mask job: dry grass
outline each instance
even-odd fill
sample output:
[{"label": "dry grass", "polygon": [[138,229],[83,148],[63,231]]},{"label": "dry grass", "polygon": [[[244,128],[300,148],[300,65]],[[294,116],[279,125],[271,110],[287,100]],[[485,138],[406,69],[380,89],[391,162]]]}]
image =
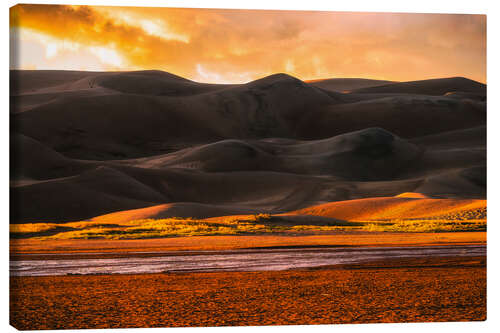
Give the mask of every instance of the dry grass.
[{"label": "dry grass", "polygon": [[486,231],[486,216],[487,214],[486,207],[452,212],[438,216],[418,218],[397,219],[391,220],[367,221],[365,229],[369,231],[406,232],[432,232],[477,231]]},{"label": "dry grass", "polygon": [[453,221],[445,220],[394,220],[396,221],[369,222],[364,226],[364,230],[368,231],[391,232],[453,232],[476,231],[486,231],[486,220]]},{"label": "dry grass", "polygon": [[111,239],[133,239],[181,236],[224,235],[233,235],[255,233],[267,233],[284,230],[281,226],[271,226],[259,223],[271,217],[265,214],[258,214],[244,217],[246,218],[232,217],[221,218],[217,221],[211,221],[188,218],[144,219],[134,220],[117,224],[112,223],[92,222],[85,221],[55,224],[51,223],[14,224],[10,226],[11,236],[15,238],[30,237],[40,237],[50,239],[92,239],[96,238]]},{"label": "dry grass", "polygon": [[142,219],[119,223],[109,223],[83,221],[58,224],[54,223],[35,223],[10,225],[11,238],[73,239],[139,239],[186,236],[231,235],[262,234],[308,232],[351,231],[396,232],[435,232],[486,231],[486,208],[462,211],[434,217],[419,218],[354,221],[326,221],[318,219],[319,222],[310,220],[301,222],[282,216],[276,216],[264,214],[233,216],[205,219],[177,218],[159,219]]},{"label": "dry grass", "polygon": [[57,226],[57,224],[51,223],[30,223],[26,224],[11,224],[10,227],[10,233],[13,234],[17,234],[34,233],[43,232],[55,229]]}]

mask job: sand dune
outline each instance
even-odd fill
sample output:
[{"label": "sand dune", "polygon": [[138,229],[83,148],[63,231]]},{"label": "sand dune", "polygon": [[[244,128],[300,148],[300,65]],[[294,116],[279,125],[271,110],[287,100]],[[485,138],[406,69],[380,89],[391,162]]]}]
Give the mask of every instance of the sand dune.
[{"label": "sand dune", "polygon": [[168,198],[145,185],[124,174],[112,169],[104,167],[99,168],[71,177],[56,179],[45,182],[11,188],[11,223],[23,221],[28,222],[55,222],[84,219],[108,212],[150,206],[168,201]]},{"label": "sand dune", "polygon": [[76,175],[90,168],[89,164],[67,158],[59,153],[28,137],[17,133],[11,133],[10,139],[11,165],[11,174],[10,176],[12,180],[25,179],[36,179],[41,180],[71,176]]},{"label": "sand dune", "polygon": [[388,97],[352,103],[333,105],[310,112],[302,118],[297,131],[300,137],[311,139],[316,139],[344,133],[348,131],[354,131],[370,127],[380,127],[404,138],[412,138],[454,130],[484,125],[486,121],[486,115],[484,103],[467,102],[467,103],[444,97],[438,97],[418,95],[402,95],[395,97]]},{"label": "sand dune", "polygon": [[150,158],[128,161],[130,165],[163,168],[171,167],[195,169],[210,172],[245,171],[255,170],[284,172],[303,174],[329,175],[347,179],[359,180],[370,179],[380,179],[392,177],[418,157],[420,151],[418,147],[403,140],[380,128],[371,128],[341,135],[332,138],[306,142],[297,140],[295,144],[289,143],[284,145],[265,141],[256,141],[226,140],[193,148],[186,149],[170,154]]},{"label": "sand dune", "polygon": [[116,94],[82,97],[73,96],[56,100],[12,116],[13,126],[20,132],[46,144],[67,156],[86,159],[109,159],[153,155],[163,151],[171,151],[173,146],[215,141],[226,138],[292,137],[296,121],[308,109],[335,102],[331,96],[292,77],[279,74],[246,84],[218,91],[181,98],[175,97],[128,94]]},{"label": "sand dune", "polygon": [[104,75],[96,77],[91,84],[94,86],[99,86],[111,89],[125,93],[164,96],[182,96],[193,95],[213,91],[225,89],[232,85],[210,84],[205,84],[194,82],[172,74],[160,71],[138,71],[136,72],[131,72],[117,73],[113,75]]},{"label": "sand dune", "polygon": [[[95,85],[103,84],[116,90],[92,94],[78,93],[72,88],[71,93],[65,92],[60,97],[29,101],[19,106],[21,113],[12,116],[13,126],[21,133],[37,140],[68,156],[83,159],[110,159],[148,156],[175,151],[183,147],[218,141],[224,139],[257,139],[269,137],[278,137],[294,139],[321,139],[370,127],[380,127],[405,138],[426,135],[485,124],[485,103],[459,100],[445,97],[417,96],[397,96],[373,99],[353,103],[349,95],[324,91],[285,74],[277,74],[245,84],[219,88],[193,82],[159,72],[133,72],[129,73],[107,73],[93,78]],[[166,86],[180,87],[175,95],[183,97],[159,96]],[[89,77],[80,78],[83,91],[88,91]],[[199,89],[207,89],[206,93],[198,93]],[[185,84],[195,87],[192,92]]]},{"label": "sand dune", "polygon": [[231,205],[247,207],[252,211],[257,210],[264,212],[270,210],[279,212],[303,207],[327,200],[334,200],[344,193],[328,189],[333,181],[316,176],[305,176],[292,174],[271,172],[253,172],[207,173],[178,169],[169,169],[165,170],[138,168],[123,166],[102,167],[71,177],[61,178],[29,185],[10,188],[14,206],[11,222],[62,221],[84,219],[116,211],[146,207],[161,203],[190,202],[218,205]]},{"label": "sand dune", "polygon": [[477,127],[467,128],[465,129],[446,132],[421,137],[410,140],[415,144],[428,147],[432,149],[451,149],[459,147],[463,148],[478,147],[486,148],[486,126],[479,126]]},{"label": "sand dune", "polygon": [[[143,96],[131,95],[110,95],[86,97],[72,97],[56,101],[16,115],[12,119],[15,129],[22,133],[44,143],[67,156],[83,159],[112,159],[152,154],[157,150],[154,144],[160,144],[159,150],[163,148],[162,143],[166,141],[170,144],[181,142],[187,143],[199,140],[213,140],[219,136],[212,130],[195,121],[190,121],[179,109],[175,112],[168,112],[169,103],[150,96]],[[192,134],[185,141],[179,140],[185,131]],[[72,112],[67,112],[69,107]]]},{"label": "sand dune", "polygon": [[465,197],[474,198],[486,198],[486,165],[444,172],[429,177],[419,186],[414,190],[431,196],[453,198],[461,198]]},{"label": "sand dune", "polygon": [[442,95],[453,92],[465,92],[486,95],[486,85],[463,77],[452,77],[450,78],[445,78],[425,80],[393,83],[371,87],[368,87],[354,90],[355,93],[391,93],[412,94],[435,95]]},{"label": "sand dune", "polygon": [[331,91],[338,92],[343,92],[358,89],[364,88],[373,87],[394,83],[393,81],[379,80],[364,79],[356,78],[336,78],[332,79],[325,79],[313,80],[307,81],[310,85]]},{"label": "sand dune", "polygon": [[[474,183],[462,176],[463,181],[459,183],[452,179],[444,192],[440,190],[442,183],[432,178],[403,181],[369,182],[347,182],[321,176],[304,176],[293,174],[270,172],[244,172],[208,173],[178,169],[169,169],[163,170],[115,166],[111,168],[104,167],[76,176],[12,188],[11,193],[16,204],[11,222],[20,223],[48,221],[59,222],[79,220],[117,211],[147,207],[165,203],[192,202],[182,209],[177,206],[169,207],[168,214],[163,216],[200,217],[212,215],[211,211],[219,211],[225,215],[253,212],[281,213],[321,203],[372,196],[389,195],[393,196],[405,192],[417,192],[429,195],[458,197],[463,196],[484,197],[484,187]],[[225,207],[221,212],[219,206],[232,207],[236,210],[229,213]],[[196,208],[198,203],[203,204],[201,208]]]},{"label": "sand dune", "polygon": [[484,92],[476,92],[478,93],[470,92],[464,92],[460,91],[456,92],[449,92],[444,95],[445,96],[451,98],[462,100],[470,100],[486,102],[486,90],[482,91]]},{"label": "sand dune", "polygon": [[421,193],[409,192],[405,192],[396,196],[396,197],[401,198],[407,198],[424,199],[429,199],[429,197]]},{"label": "sand dune", "polygon": [[73,82],[92,75],[96,72],[75,71],[51,70],[10,70],[10,96],[34,92],[39,89],[56,86]]},{"label": "sand dune", "polygon": [[83,89],[49,92],[35,92],[37,93],[19,95],[10,97],[10,113],[17,113],[31,110],[39,106],[55,102],[62,99],[84,97],[89,97],[107,95],[120,94],[120,92],[102,87],[98,89]]},{"label": "sand dune", "polygon": [[220,85],[198,83],[162,71],[112,72],[31,71],[11,71],[11,173],[12,223],[77,221],[104,215],[106,220],[130,218],[189,217],[203,218],[240,214],[297,212],[309,216],[324,205],[339,219],[393,216],[421,216],[420,209],[436,214],[460,208],[461,203],[486,198],[486,118],[485,85],[462,78],[455,78],[406,82],[391,82],[357,79],[333,79],[307,83],[285,74],[275,74],[246,84]]},{"label": "sand dune", "polygon": [[[298,210],[275,215],[266,222],[272,224],[275,219],[277,223],[307,225],[340,223],[347,221],[353,221],[439,218],[443,219],[456,218],[460,219],[463,214],[476,214],[478,218],[484,218],[486,206],[486,200],[462,199],[436,199],[430,198],[420,193],[406,192],[393,197],[385,197],[340,201],[313,206]],[[144,219],[183,218],[197,218],[204,219],[208,222],[217,222],[223,220],[242,220],[251,219],[250,214],[256,214],[260,212],[245,207],[212,205],[183,202],[179,203],[158,205],[139,209],[126,210],[94,217],[88,221],[100,223],[125,223],[130,221]]]},{"label": "sand dune", "polygon": [[89,221],[103,223],[118,223],[127,222],[132,220],[147,219],[182,218],[196,218],[203,219],[218,216],[243,215],[259,213],[257,210],[246,207],[241,207],[230,205],[211,205],[188,202],[177,202],[179,203],[165,204],[132,210],[128,210],[102,215],[93,218]]},{"label": "sand dune", "polygon": [[[321,203],[369,196],[392,195],[410,191],[422,184],[421,180],[373,182],[355,182],[340,180],[334,177],[295,174],[279,172],[257,171],[208,173],[189,169],[169,168],[162,169],[133,167],[116,164],[109,164],[105,167],[100,167],[73,177],[60,178],[12,188],[11,194],[19,206],[15,207],[11,222],[22,223],[41,221],[60,222],[91,218],[100,215],[117,211],[148,207],[164,203],[189,202],[195,204],[213,205],[215,210],[221,206],[236,207],[239,213],[241,208],[249,212],[265,212],[280,213]],[[181,211],[183,216],[193,216],[197,214]],[[201,212],[208,210],[205,206]],[[29,202],[37,202],[30,206]]]},{"label": "sand dune", "polygon": [[291,214],[323,216],[351,221],[416,218],[434,217],[468,210],[481,209],[485,209],[486,205],[486,200],[466,200],[444,199],[411,198],[405,197],[380,197],[336,202],[315,206],[292,212]]}]

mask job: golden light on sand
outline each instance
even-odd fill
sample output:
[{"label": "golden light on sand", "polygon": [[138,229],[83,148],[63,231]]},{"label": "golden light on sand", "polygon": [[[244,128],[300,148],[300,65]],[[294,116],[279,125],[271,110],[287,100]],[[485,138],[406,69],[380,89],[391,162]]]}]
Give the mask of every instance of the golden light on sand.
[{"label": "golden light on sand", "polygon": [[[486,82],[486,16],[480,15],[411,14],[330,12],[313,12],[164,8],[63,6],[59,5],[19,5],[12,8],[10,14],[13,43],[17,43],[12,52],[11,68],[30,69],[114,70],[161,69],[197,81],[223,83],[240,83],[278,72],[285,72],[305,80],[335,77],[359,77],[402,81],[439,77],[462,76],[482,82]],[[30,50],[30,56],[26,55],[15,50]]]}]

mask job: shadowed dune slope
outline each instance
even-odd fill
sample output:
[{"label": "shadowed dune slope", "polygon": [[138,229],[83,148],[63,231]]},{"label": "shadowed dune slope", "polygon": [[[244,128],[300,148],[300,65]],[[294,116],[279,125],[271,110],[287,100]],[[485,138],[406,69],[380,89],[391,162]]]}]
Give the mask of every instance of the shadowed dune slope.
[{"label": "shadowed dune slope", "polygon": [[71,176],[78,174],[93,167],[85,163],[67,158],[37,141],[21,134],[11,133],[10,138],[11,171],[10,180],[31,179],[44,180],[53,178],[57,178]]},{"label": "shadowed dune slope", "polygon": [[34,184],[11,188],[11,222],[55,222],[84,219],[103,213],[128,209],[150,206],[168,201],[168,198],[125,174],[113,169],[105,167],[99,167],[93,170],[88,171],[76,176],[51,180]]},{"label": "shadowed dune slope", "polygon": [[479,126],[477,127],[467,128],[465,129],[446,132],[421,137],[411,140],[412,143],[428,147],[431,149],[451,149],[459,147],[463,148],[476,147],[481,147],[486,148],[487,131],[486,126]]},{"label": "shadowed dune slope", "polygon": [[355,132],[341,135],[327,139],[314,141],[290,143],[285,145],[262,141],[249,142],[237,140],[226,140],[194,148],[190,148],[171,154],[156,157],[130,161],[131,165],[153,167],[157,168],[176,167],[196,169],[211,172],[262,170],[306,174],[330,175],[348,179],[360,180],[373,179],[386,179],[398,173],[419,156],[420,152],[418,147],[403,140],[380,128],[370,128]]},{"label": "shadowed dune slope", "polygon": [[14,96],[10,96],[10,110],[11,114],[28,111],[45,104],[52,103],[62,99],[83,97],[87,97],[121,94],[118,92],[113,90],[102,88],[97,89],[84,89],[49,92],[41,92]]},{"label": "shadowed dune slope", "polygon": [[41,88],[57,86],[62,84],[69,83],[94,75],[97,72],[75,71],[53,70],[10,70],[10,95],[15,95],[33,92]]},{"label": "shadowed dune slope", "polygon": [[158,71],[139,71],[135,72],[127,72],[117,73],[113,75],[96,76],[93,83],[97,85],[115,90],[125,93],[164,96],[182,96],[193,95],[201,93],[224,89],[232,86],[230,85],[206,84],[194,82],[166,72]]},{"label": "shadowed dune slope", "polygon": [[[73,97],[56,101],[16,115],[12,117],[13,125],[16,130],[45,144],[67,156],[84,159],[110,159],[123,158],[128,156],[153,155],[156,150],[168,148],[169,143],[189,143],[195,141],[215,140],[218,136],[213,130],[196,121],[189,119],[189,115],[183,114],[176,103],[170,103],[152,96],[130,95],[107,95],[87,97]],[[182,135],[189,132],[189,136]],[[163,146],[164,141],[168,144]]]},{"label": "shadowed dune slope", "polygon": [[422,184],[415,189],[415,191],[431,196],[451,198],[462,198],[466,197],[471,198],[486,198],[486,165],[443,172],[426,178]]},{"label": "shadowed dune slope", "polygon": [[[100,216],[107,221],[147,217],[192,217],[199,218],[258,213],[282,214],[288,212],[339,219],[415,217],[452,211],[486,198],[486,118],[485,85],[462,78],[454,78],[408,82],[387,82],[357,79],[334,79],[307,83],[285,74],[275,74],[245,84],[221,85],[197,83],[162,71],[109,72],[34,71],[11,71],[11,145],[11,223],[79,221]],[[340,86],[354,89],[352,93],[337,92]]]},{"label": "shadowed dune slope", "polygon": [[444,95],[444,96],[460,100],[468,100],[481,101],[486,102],[487,97],[486,96],[486,90],[483,92],[476,92],[478,93],[470,92],[459,92],[461,91],[455,92],[449,92]]},{"label": "shadowed dune slope", "polygon": [[204,142],[211,142],[227,138],[294,137],[294,129],[296,122],[306,111],[320,106],[338,102],[332,96],[299,80],[284,74],[277,74],[250,83],[213,92],[180,98],[176,97],[127,94],[117,94],[83,97],[73,96],[56,100],[11,116],[12,127],[21,133],[31,137],[49,146],[67,156],[85,159],[111,159],[152,155],[167,151],[177,150],[176,146]]},{"label": "shadowed dune slope", "polygon": [[116,211],[148,207],[156,204],[180,202],[193,202],[214,205],[233,205],[261,211],[285,211],[304,207],[325,201],[337,200],[345,193],[330,189],[333,180],[322,177],[270,172],[250,172],[206,173],[188,170],[176,169],[158,170],[115,165],[108,167],[100,167],[73,177],[60,178],[28,185],[10,188],[13,207],[11,219],[12,223],[49,221],[58,222],[85,219]]},{"label": "shadowed dune slope", "polygon": [[[229,86],[222,88],[209,86],[204,94],[183,86],[187,84],[205,89],[207,85],[192,82],[163,72],[148,71],[146,72],[105,73],[91,79],[83,78],[72,89],[80,85],[82,90],[90,90],[88,84],[102,84],[114,89],[96,94],[80,94],[72,90],[55,99],[33,101],[22,107],[24,111],[11,116],[12,127],[21,133],[37,140],[66,156],[83,159],[103,160],[149,156],[175,151],[185,147],[227,139],[257,139],[273,137],[296,139],[321,139],[371,127],[381,127],[401,137],[410,138],[485,124],[485,103],[459,99],[416,95],[386,97],[355,102],[348,94],[327,92],[285,74],[275,74],[246,84]],[[179,88],[169,96],[158,96],[170,91],[165,85]]]},{"label": "shadowed dune slope", "polygon": [[389,93],[412,94],[435,95],[443,95],[452,92],[466,92],[484,95],[486,94],[486,85],[476,81],[461,77],[452,77],[450,78],[446,78],[425,80],[391,83],[389,84],[357,89],[352,92],[357,93]]},{"label": "shadowed dune slope", "polygon": [[[298,209],[322,203],[370,196],[395,195],[405,192],[415,192],[424,193],[436,190],[432,186],[432,180],[424,183],[420,180],[375,182],[343,182],[330,178],[271,172],[246,172],[208,173],[178,169],[168,169],[164,170],[137,168],[122,166],[113,166],[112,168],[104,167],[75,176],[11,188],[13,208],[12,223],[45,222],[63,222],[87,219],[100,215],[120,211],[153,206],[165,203],[173,203],[162,216],[201,217],[259,212],[280,213]],[[465,193],[464,186],[460,185],[454,192]],[[454,182],[450,181],[450,188],[455,188]]]},{"label": "shadowed dune slope", "polygon": [[376,80],[356,78],[334,78],[332,79],[323,79],[307,81],[306,82],[313,86],[327,90],[337,92],[341,92],[364,88],[379,86],[394,83],[393,81],[380,80]]},{"label": "shadowed dune slope", "polygon": [[486,124],[486,108],[484,103],[470,101],[466,102],[439,96],[439,97],[416,95],[402,95],[351,103],[333,105],[311,111],[302,118],[297,128],[297,136],[309,139],[316,139],[371,127],[380,127],[397,135],[404,138],[414,138],[449,131],[468,128]]}]

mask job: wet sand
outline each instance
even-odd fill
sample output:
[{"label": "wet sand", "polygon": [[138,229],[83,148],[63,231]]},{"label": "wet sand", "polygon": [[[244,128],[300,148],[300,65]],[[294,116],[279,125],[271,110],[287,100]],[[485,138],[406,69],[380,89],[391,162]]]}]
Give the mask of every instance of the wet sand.
[{"label": "wet sand", "polygon": [[441,245],[439,246],[382,247],[324,247],[283,248],[213,251],[182,251],[158,252],[129,252],[120,254],[107,252],[95,253],[39,254],[30,255],[25,254],[19,259],[10,261],[10,276],[41,276],[107,274],[138,274],[171,273],[220,272],[267,271],[280,271],[317,268],[325,266],[333,266],[351,264],[361,264],[374,261],[414,258],[463,257],[486,256],[486,245]]},{"label": "wet sand", "polygon": [[396,259],[362,264],[338,266],[334,268],[273,272],[236,272],[112,275],[33,277],[11,277],[10,321],[15,328],[26,330],[33,329],[146,327],[313,324],[393,322],[458,321],[477,321],[486,319],[486,276],[485,257],[472,257],[464,258],[443,257],[419,259]]}]

